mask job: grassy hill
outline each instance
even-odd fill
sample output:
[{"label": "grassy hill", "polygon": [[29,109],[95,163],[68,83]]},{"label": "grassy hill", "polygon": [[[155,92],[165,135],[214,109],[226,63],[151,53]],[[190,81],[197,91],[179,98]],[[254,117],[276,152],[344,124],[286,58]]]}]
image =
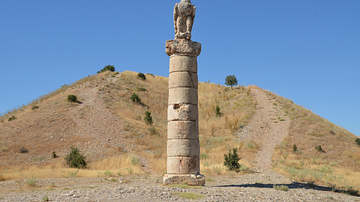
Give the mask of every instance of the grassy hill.
[{"label": "grassy hill", "polygon": [[[121,72],[105,72],[84,78],[68,86],[63,86],[59,89],[27,105],[0,118],[0,178],[6,180],[23,178],[31,176],[44,177],[65,177],[70,175],[76,170],[67,168],[64,158],[70,150],[72,144],[87,156],[88,168],[80,171],[76,176],[85,177],[94,177],[106,175],[106,170],[115,175],[150,173],[166,173],[166,153],[168,78],[146,74],[146,80],[141,79],[136,72]],[[282,97],[266,92],[269,100],[279,107],[292,120],[287,138],[276,150],[273,156],[273,166],[277,171],[297,180],[342,186],[359,186],[360,148],[355,143],[356,136]],[[206,175],[233,174],[222,167],[224,154],[234,147],[238,148],[242,166],[241,174],[252,172],[255,155],[266,142],[253,141],[245,142],[239,141],[239,134],[248,124],[256,112],[257,101],[251,93],[252,86],[246,87],[240,86],[231,88],[207,82],[199,84],[199,116],[201,155],[201,172]],[[144,121],[145,111],[151,112],[153,124],[149,125]],[[80,102],[67,102],[68,95],[76,95]],[[135,92],[142,101],[135,103],[130,98]],[[216,105],[220,108],[221,116],[216,116]],[[325,152],[314,150],[320,145]],[[59,158],[51,158],[54,151]],[[294,144],[298,150],[293,151]],[[17,118],[9,121],[13,117]]]}]

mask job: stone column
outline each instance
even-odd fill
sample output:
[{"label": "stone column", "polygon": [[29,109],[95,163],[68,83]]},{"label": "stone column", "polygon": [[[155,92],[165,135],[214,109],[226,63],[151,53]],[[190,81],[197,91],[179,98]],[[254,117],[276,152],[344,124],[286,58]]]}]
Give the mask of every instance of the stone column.
[{"label": "stone column", "polygon": [[[201,51],[201,44],[190,40],[191,36],[191,31],[184,29],[192,26],[184,24],[183,28],[178,23],[182,21],[175,19],[176,15],[177,9],[181,9],[183,3],[189,3],[189,1],[183,0],[180,3],[175,5],[174,18],[175,28],[178,27],[175,39],[166,41],[166,53],[170,56],[169,85],[168,116],[168,129],[167,152],[167,173],[164,177],[163,182],[164,185],[175,184],[186,184],[194,186],[200,186],[205,184],[205,177],[200,174],[200,162],[199,158],[200,152],[199,137],[198,114],[198,87],[197,64],[197,58]],[[193,13],[193,18],[195,13],[195,7],[190,3],[194,8]],[[187,19],[186,15],[181,17]],[[183,6],[188,8],[190,6]]]}]

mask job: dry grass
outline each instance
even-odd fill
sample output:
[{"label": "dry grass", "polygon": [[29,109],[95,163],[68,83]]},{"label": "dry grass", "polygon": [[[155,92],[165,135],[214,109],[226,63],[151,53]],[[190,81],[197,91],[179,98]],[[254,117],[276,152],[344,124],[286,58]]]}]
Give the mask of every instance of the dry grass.
[{"label": "dry grass", "polygon": [[145,174],[141,169],[139,165],[135,165],[131,163],[131,159],[133,156],[126,154],[116,156],[112,156],[91,163],[88,169],[80,169],[77,174],[73,175],[79,169],[65,167],[63,163],[63,159],[58,159],[50,165],[44,166],[31,166],[22,168],[4,169],[0,179],[7,180],[12,180],[17,179],[28,178],[36,175],[38,179],[43,178],[53,178],[74,177],[87,178],[104,177],[108,177],[104,173],[109,170],[113,176],[119,176]]},{"label": "dry grass", "polygon": [[[133,145],[132,149],[137,155],[146,158],[153,172],[162,173],[166,171],[167,104],[168,92],[168,79],[163,77],[148,75],[146,80],[139,79],[136,72],[124,72],[117,75],[110,72],[104,72],[81,80],[43,97],[27,106],[23,107],[0,118],[0,148],[7,148],[1,151],[0,164],[1,179],[25,179],[25,177],[35,176],[39,178],[56,177],[69,177],[69,173],[77,170],[65,168],[64,159],[72,144],[87,156],[89,168],[78,172],[75,177],[92,177],[103,176],[106,170],[123,175],[143,172],[139,166],[130,164],[132,156],[123,147],[113,147],[98,139],[90,138],[85,130],[77,126],[68,115],[70,109],[80,104],[67,102],[67,96],[71,94],[76,95],[88,88],[97,88],[105,105],[110,112],[124,121],[124,135],[126,144]],[[277,148],[273,157],[276,169],[289,176],[297,170],[291,170],[292,166],[299,170],[298,173],[310,172],[301,180],[314,180],[319,183],[335,183],[339,186],[344,186],[345,182],[349,184],[359,184],[360,160],[360,148],[355,145],[355,136],[344,129],[335,125],[286,99],[267,92],[292,120],[290,132],[285,142]],[[220,85],[209,83],[199,83],[199,116],[201,157],[201,171],[208,175],[215,175],[219,174],[234,175],[223,167],[224,154],[236,146],[244,169],[241,173],[249,172],[254,158],[260,147],[258,142],[238,142],[237,132],[247,125],[255,111],[256,102],[249,92],[251,87],[235,87],[231,89]],[[326,170],[328,166],[336,178],[327,181],[325,177],[321,177],[314,171]],[[145,111],[150,111],[154,122],[151,127],[144,122]],[[140,96],[141,104],[133,104],[130,97],[134,92]],[[300,151],[296,154],[292,154],[292,147],[295,143]],[[215,107],[219,105],[222,116],[216,117]],[[320,153],[314,150],[320,144],[326,153]],[[19,152],[20,146],[25,148],[30,152],[24,153]],[[52,159],[51,155],[54,150],[60,158]],[[10,122],[6,120],[13,115],[18,118]],[[100,153],[89,155],[94,147]],[[85,107],[81,112],[84,117],[88,113]],[[156,133],[149,131],[150,127],[155,128]],[[31,109],[34,104],[40,108]]]},{"label": "dry grass", "polygon": [[[111,112],[126,122],[127,139],[132,142],[137,146],[137,151],[149,161],[154,171],[163,172],[166,170],[167,105],[168,91],[168,79],[161,77],[148,75],[145,81],[138,78],[136,72],[123,72],[120,77],[115,83],[109,84],[104,86],[101,91],[105,93],[103,98]],[[230,89],[220,85],[205,83],[199,83],[199,120],[201,151],[206,157],[206,162],[215,165],[223,163],[223,154],[233,147],[238,147],[236,133],[241,127],[247,124],[255,110],[255,104],[252,97],[247,92],[247,88],[241,87]],[[143,120],[145,111],[150,111],[154,121],[153,126],[157,131],[159,136],[149,135],[149,127]],[[134,92],[140,96],[141,104],[133,104],[130,97]],[[222,117],[216,117],[216,104],[221,108]],[[145,91],[138,89],[147,89]]]},{"label": "dry grass", "polygon": [[[134,151],[148,161],[152,170],[161,173],[166,171],[167,106],[168,94],[168,78],[148,75],[146,80],[139,79],[136,72],[124,72],[118,75],[108,72],[99,74],[87,77],[39,98],[28,105],[1,118],[5,121],[0,122],[0,141],[5,149],[2,152],[0,170],[4,171],[3,178],[8,179],[22,178],[21,173],[38,175],[39,179],[50,175],[60,177],[69,172],[74,172],[65,167],[63,159],[69,150],[71,145],[78,147],[81,152],[87,155],[89,170],[80,170],[76,176],[97,176],[98,171],[121,168],[125,169],[128,159],[118,158],[125,153],[125,149],[119,147],[115,148],[103,142],[90,138],[85,130],[78,127],[68,115],[69,111],[80,104],[66,102],[69,94],[77,95],[85,89],[97,87],[105,105],[111,113],[117,116],[125,122],[124,126],[126,142],[135,146]],[[204,152],[205,157],[202,161],[215,166],[223,164],[223,154],[233,147],[242,147],[241,143],[236,143],[236,131],[247,124],[255,108],[255,104],[252,97],[248,94],[247,88],[239,87],[231,89],[215,84],[199,83],[199,106],[201,151]],[[239,154],[244,160],[245,163],[249,168],[251,164],[246,155],[254,153],[244,147]],[[154,122],[151,126],[145,124],[144,119],[145,110],[151,112]],[[140,104],[133,104],[130,97],[134,92],[138,94],[141,100]],[[104,157],[100,154],[96,155],[88,155],[94,147],[99,145],[97,149],[108,155]],[[220,107],[222,116],[217,118],[215,110],[216,104]],[[80,113],[79,117],[86,116],[87,109],[85,106]],[[8,123],[7,118],[14,115],[18,118]],[[18,148],[26,148],[29,153],[20,153]],[[59,157],[52,160],[51,155],[54,150]],[[9,169],[21,170],[21,172],[8,173]],[[156,129],[151,132],[150,127]],[[39,107],[33,109],[35,105]]]},{"label": "dry grass", "polygon": [[[343,128],[335,125],[306,109],[293,103],[293,102],[284,98],[271,94],[280,105],[285,112],[290,116],[292,121],[290,127],[290,131],[287,137],[281,145],[276,148],[276,152],[273,156],[274,163],[275,168],[280,172],[297,180],[304,181],[313,181],[324,185],[335,184],[340,187],[343,186],[355,186],[359,191],[360,178],[359,174],[360,170],[360,147],[356,146],[355,142],[356,136]],[[320,145],[325,152],[319,152],[314,148]],[[293,149],[294,144],[299,150],[294,154]]]}]

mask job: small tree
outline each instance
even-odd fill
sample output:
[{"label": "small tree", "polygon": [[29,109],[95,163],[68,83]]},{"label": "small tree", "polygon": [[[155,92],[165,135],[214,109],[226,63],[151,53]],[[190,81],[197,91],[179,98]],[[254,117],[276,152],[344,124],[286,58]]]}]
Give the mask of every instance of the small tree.
[{"label": "small tree", "polygon": [[75,147],[71,146],[71,149],[69,154],[64,158],[66,162],[67,165],[71,168],[86,168],[87,162],[86,164],[85,158],[87,158],[83,155],[79,153],[81,152]]},{"label": "small tree", "polygon": [[231,86],[231,89],[233,85],[237,85],[237,83],[238,83],[236,78],[235,75],[230,75],[226,77],[225,82],[226,85]]},{"label": "small tree", "polygon": [[217,105],[215,110],[216,112],[216,117],[220,117],[222,114],[220,111],[220,107]]},{"label": "small tree", "polygon": [[147,111],[146,110],[144,120],[146,124],[151,125],[153,122],[151,115],[151,113]]},{"label": "small tree", "polygon": [[239,171],[241,166],[240,166],[239,162],[240,158],[237,153],[237,148],[233,148],[233,152],[232,154],[230,149],[228,155],[224,154],[224,160],[225,158],[224,165],[225,166],[230,170],[235,170],[237,172]]},{"label": "small tree", "polygon": [[314,148],[319,152],[326,152],[322,149],[321,145],[317,146]]},{"label": "small tree", "polygon": [[7,120],[10,121],[17,119],[14,115]]},{"label": "small tree", "polygon": [[56,151],[53,151],[52,156],[52,158],[57,158],[57,156],[55,152]]},{"label": "small tree", "polygon": [[114,72],[115,71],[115,67],[112,65],[108,65],[106,66],[101,70],[96,73],[106,72],[104,71],[109,71]]},{"label": "small tree", "polygon": [[293,147],[293,153],[297,153],[298,150],[296,144],[294,144]]},{"label": "small tree", "polygon": [[357,138],[355,141],[358,146],[360,146],[360,138]]},{"label": "small tree", "polygon": [[131,100],[135,103],[140,103],[141,101],[141,100],[137,94],[135,93],[133,93],[131,97]]},{"label": "small tree", "polygon": [[68,100],[70,102],[78,102],[77,97],[78,96],[72,95],[68,95],[67,101]]},{"label": "small tree", "polygon": [[142,80],[146,80],[146,76],[142,73],[138,73],[138,77],[142,79]]}]

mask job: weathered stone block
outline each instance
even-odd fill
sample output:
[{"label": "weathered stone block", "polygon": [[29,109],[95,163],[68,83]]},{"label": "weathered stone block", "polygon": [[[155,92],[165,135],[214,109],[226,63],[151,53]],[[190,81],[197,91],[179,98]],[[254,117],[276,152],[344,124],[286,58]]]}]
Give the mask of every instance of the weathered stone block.
[{"label": "weathered stone block", "polygon": [[197,59],[196,57],[186,56],[176,55],[172,55],[174,56],[170,57],[170,62],[169,66],[170,68],[169,73],[187,71],[195,73],[197,73]]},{"label": "weathered stone block", "polygon": [[168,157],[183,156],[188,156],[186,157],[195,156],[199,156],[200,152],[200,148],[199,141],[198,139],[173,139],[167,141],[167,155]]},{"label": "weathered stone block", "polygon": [[199,135],[198,122],[194,121],[172,121],[168,122],[168,140],[173,139],[198,139]]},{"label": "weathered stone block", "polygon": [[184,55],[194,56],[196,57],[200,55],[201,51],[201,45],[200,43],[189,40],[183,39],[176,39],[174,40],[170,40],[166,41],[166,54],[170,56],[175,54]]},{"label": "weathered stone block", "polygon": [[185,175],[187,174],[182,175],[178,174],[167,174],[164,176],[163,183],[164,185],[181,184],[186,184],[190,186],[201,186],[205,185],[205,176],[198,174],[191,174]]},{"label": "weathered stone block", "polygon": [[168,121],[197,121],[198,119],[198,108],[196,105],[186,104],[176,104],[174,105],[169,105],[168,108]]},{"label": "weathered stone block", "polygon": [[169,88],[182,87],[188,87],[197,89],[198,87],[198,77],[196,73],[186,72],[174,72],[169,74]]},{"label": "weathered stone block", "polygon": [[169,105],[174,104],[190,104],[197,105],[198,103],[198,93],[197,89],[193,88],[184,87],[181,87],[177,88],[173,88],[169,89]]},{"label": "weathered stone block", "polygon": [[170,174],[198,174],[200,171],[199,157],[167,157],[167,173]]}]

